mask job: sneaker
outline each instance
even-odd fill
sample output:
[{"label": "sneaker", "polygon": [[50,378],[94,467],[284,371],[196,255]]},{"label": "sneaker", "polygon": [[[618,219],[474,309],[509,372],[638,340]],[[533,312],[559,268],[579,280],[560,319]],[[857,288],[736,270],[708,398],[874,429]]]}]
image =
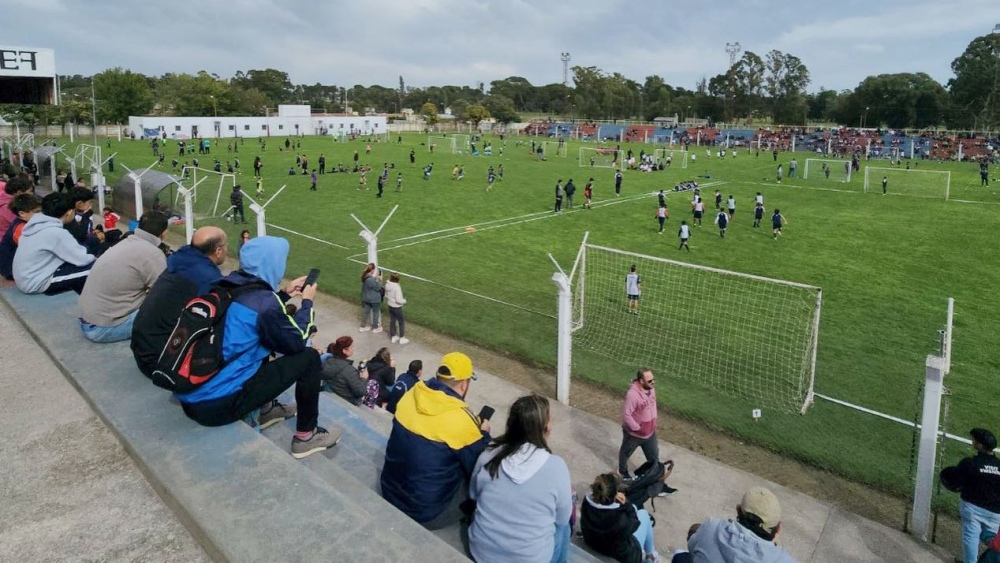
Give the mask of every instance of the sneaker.
[{"label": "sneaker", "polygon": [[662,560],[660,554],[655,550],[645,555],[646,559],[652,563],[661,563]]},{"label": "sneaker", "polygon": [[331,448],[337,444],[343,433],[339,430],[335,429],[331,432],[321,427],[317,426],[313,434],[309,439],[303,440],[293,436],[291,448],[291,455],[296,459],[302,459],[312,454]]},{"label": "sneaker", "polygon": [[274,399],[269,406],[262,407],[260,413],[258,420],[259,430],[263,430],[284,420],[294,417],[297,413],[297,409],[296,405],[285,405]]},{"label": "sneaker", "polygon": [[399,343],[404,345],[409,343],[410,342],[409,339],[405,338],[406,337],[402,337],[399,339]]},{"label": "sneaker", "polygon": [[634,477],[627,473],[625,473],[621,475],[621,479],[623,483],[627,484],[631,483],[635,481],[635,477]]},{"label": "sneaker", "polygon": [[383,328],[381,327],[376,327],[370,331],[374,334],[382,333],[383,332]]},{"label": "sneaker", "polygon": [[391,343],[398,343],[399,341],[399,337],[397,336],[392,336],[391,339]]},{"label": "sneaker", "polygon": [[367,332],[371,331],[371,328],[367,326],[363,326],[359,328],[359,332]]}]

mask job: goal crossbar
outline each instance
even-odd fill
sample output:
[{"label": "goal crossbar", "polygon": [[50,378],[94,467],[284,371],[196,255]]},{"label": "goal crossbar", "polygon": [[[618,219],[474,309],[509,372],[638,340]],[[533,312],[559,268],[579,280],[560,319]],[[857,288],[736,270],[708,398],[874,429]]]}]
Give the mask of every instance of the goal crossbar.
[{"label": "goal crossbar", "polygon": [[[864,190],[866,194],[872,189],[880,190],[880,179],[870,179],[870,171],[876,171],[876,175],[881,174],[887,177],[891,176],[896,178],[900,175],[908,176],[915,175],[918,177],[928,177],[923,175],[938,175],[944,178],[944,191],[943,196],[945,200],[949,200],[950,196],[950,189],[951,171],[933,170],[920,170],[913,168],[907,169],[899,168],[867,166],[864,171]],[[938,197],[939,194],[926,195],[922,193],[915,193],[916,190],[904,191],[900,191],[898,185],[890,184],[890,189],[896,194],[918,197]],[[938,190],[938,187],[932,186],[922,191]],[[871,186],[871,182],[875,182],[875,186]]]},{"label": "goal crossbar", "polygon": [[842,174],[844,173],[845,162],[847,166],[846,181],[850,181],[852,177],[852,174],[851,160],[834,159],[806,158],[802,178],[807,180],[808,178],[811,162],[826,163],[834,163],[838,165],[838,172]]}]

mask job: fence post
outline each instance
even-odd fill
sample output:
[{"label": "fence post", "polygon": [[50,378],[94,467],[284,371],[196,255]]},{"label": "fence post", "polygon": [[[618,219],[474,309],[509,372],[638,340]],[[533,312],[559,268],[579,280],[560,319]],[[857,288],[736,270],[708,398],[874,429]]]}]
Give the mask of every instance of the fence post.
[{"label": "fence post", "polygon": [[572,293],[569,277],[561,271],[553,274],[552,280],[558,288],[558,311],[557,316],[558,320],[557,369],[557,400],[565,405],[569,406],[569,399],[572,344]]}]

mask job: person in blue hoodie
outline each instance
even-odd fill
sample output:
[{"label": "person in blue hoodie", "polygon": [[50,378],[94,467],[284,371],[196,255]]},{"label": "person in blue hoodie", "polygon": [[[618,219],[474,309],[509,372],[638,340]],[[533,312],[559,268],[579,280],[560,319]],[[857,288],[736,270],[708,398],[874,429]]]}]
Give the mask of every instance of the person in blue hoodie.
[{"label": "person in blue hoodie", "polygon": [[42,201],[42,213],[35,213],[25,226],[14,258],[12,272],[17,286],[23,293],[52,295],[72,290],[80,294],[95,259],[73,236],[65,227],[76,219],[73,200],[67,194],[56,192],[45,196]]},{"label": "person in blue hoodie", "polygon": [[[217,374],[193,392],[175,395],[189,418],[205,426],[220,426],[241,420],[258,409],[278,410],[280,419],[293,416],[294,410],[274,402],[279,395],[294,384],[297,407],[296,431],[291,446],[292,457],[299,459],[335,446],[341,435],[339,430],[329,431],[317,425],[321,366],[318,350],[307,346],[314,318],[313,303],[317,288],[315,284],[305,286],[305,276],[291,281],[286,292],[277,293],[286,268],[289,244],[285,238],[265,236],[252,239],[240,251],[241,270],[230,274],[223,279],[238,288],[225,316],[222,354],[226,364]],[[289,298],[300,295],[303,299],[294,316],[287,313],[285,303]],[[273,353],[281,354],[279,358],[268,360]]]},{"label": "person in blue hoodie", "polygon": [[193,235],[191,243],[178,249],[167,258],[167,268],[154,282],[141,306],[133,323],[131,338],[131,348],[138,367],[143,374],[150,377],[185,304],[194,297],[207,293],[213,284],[221,279],[222,274],[219,268],[226,260],[228,253],[227,235],[222,229],[210,226],[197,229]]}]

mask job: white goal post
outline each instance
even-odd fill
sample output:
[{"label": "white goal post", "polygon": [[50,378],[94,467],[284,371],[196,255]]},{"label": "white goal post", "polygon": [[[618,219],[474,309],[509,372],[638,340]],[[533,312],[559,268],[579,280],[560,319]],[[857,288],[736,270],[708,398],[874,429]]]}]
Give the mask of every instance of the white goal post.
[{"label": "white goal post", "polygon": [[579,167],[592,167],[603,168],[622,169],[623,165],[623,152],[612,148],[595,148],[581,147],[579,150]]},{"label": "white goal post", "polygon": [[449,153],[454,154],[455,146],[455,141],[453,137],[439,136],[428,136],[427,141],[428,151],[433,152],[435,148],[439,148],[441,150],[447,149]]},{"label": "white goal post", "polygon": [[[814,286],[692,264],[584,243],[569,279],[572,290],[569,300],[561,296],[561,303],[571,302],[572,313],[564,315],[560,307],[560,336],[571,333],[571,346],[601,355],[632,368],[641,364],[661,373],[748,402],[752,407],[804,413],[812,403],[822,297],[822,289]],[[637,312],[629,306],[625,280],[633,265],[639,275],[641,294]],[[570,327],[562,329],[564,318]]]},{"label": "white goal post", "polygon": [[835,178],[846,182],[850,182],[852,177],[852,171],[851,160],[843,159],[826,159],[806,158],[804,169],[802,176],[803,179],[808,179],[811,167],[814,171],[814,177],[818,174],[824,174],[824,170],[821,164],[825,163],[831,170],[831,175],[836,174]]},{"label": "white goal post", "polygon": [[882,178],[887,180],[887,192],[896,195],[903,195],[919,197],[950,199],[951,171],[909,169],[892,167],[877,167],[867,166],[864,171],[864,190],[866,194],[871,191],[882,193]]},{"label": "white goal post", "polygon": [[452,154],[465,154],[470,152],[470,136],[466,134],[455,134],[451,136],[452,142],[452,147],[451,145]]},{"label": "white goal post", "polygon": [[667,157],[669,156],[671,160],[671,166],[676,163],[680,165],[680,167],[684,169],[688,168],[688,151],[681,149],[654,149],[654,162],[666,161]]}]

